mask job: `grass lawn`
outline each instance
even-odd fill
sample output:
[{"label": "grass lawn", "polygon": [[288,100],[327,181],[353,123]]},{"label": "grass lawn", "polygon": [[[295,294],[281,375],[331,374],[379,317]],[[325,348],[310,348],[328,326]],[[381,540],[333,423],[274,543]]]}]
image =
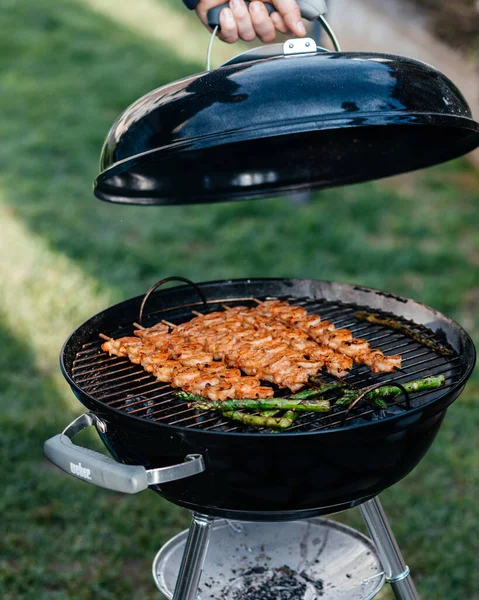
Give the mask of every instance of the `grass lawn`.
[{"label": "grass lawn", "polygon": [[[43,458],[42,443],[83,411],[58,372],[58,355],[63,341],[80,322],[112,303],[140,293],[159,278],[177,274],[197,280],[254,276],[287,276],[330,279],[386,289],[427,303],[455,318],[479,340],[478,304],[479,300],[479,175],[463,161],[382,182],[317,193],[311,203],[298,207],[285,198],[213,206],[178,208],[132,208],[101,204],[90,193],[103,138],[118,113],[140,95],[164,83],[203,69],[204,46],[194,53],[166,43],[161,35],[154,39],[122,20],[115,21],[93,10],[94,0],[2,0],[0,7],[0,428],[3,489],[0,507],[3,518],[1,598],[59,600],[158,598],[150,573],[151,560],[161,544],[188,524],[188,514],[148,492],[132,498],[87,486],[59,472]],[[415,472],[381,496],[423,599],[471,600],[479,598],[477,523],[478,472],[479,378],[476,373],[463,395],[450,410],[435,444]],[[162,9],[176,19],[183,7],[164,2]],[[204,36],[189,15],[193,36]],[[358,516],[350,513],[343,518],[359,526]],[[92,436],[84,442],[100,447]],[[168,26],[158,21],[158,31]]]}]

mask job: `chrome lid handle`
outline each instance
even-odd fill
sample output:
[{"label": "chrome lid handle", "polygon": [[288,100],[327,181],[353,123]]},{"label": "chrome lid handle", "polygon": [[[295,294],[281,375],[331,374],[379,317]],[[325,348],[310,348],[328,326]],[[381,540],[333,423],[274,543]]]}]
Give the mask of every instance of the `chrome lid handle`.
[{"label": "chrome lid handle", "polygon": [[[312,21],[327,13],[326,0],[297,0],[301,15],[305,19]],[[224,8],[229,8],[229,3],[228,2],[212,8],[208,11],[207,16],[208,25],[213,29],[220,26],[219,15]],[[269,15],[277,10],[274,5],[268,2],[264,2]],[[246,0],[245,1],[246,6],[249,7],[250,1]]]},{"label": "chrome lid handle", "polygon": [[[326,0],[296,0],[302,17],[310,21],[318,20],[330,38],[335,50],[339,52],[341,51],[339,43],[331,27],[324,16],[327,12]],[[207,14],[207,19],[209,27],[213,30],[210,40],[207,52],[206,69],[208,72],[211,68],[211,55],[213,42],[218,31],[220,31],[220,14],[222,10],[229,7],[229,3],[224,3],[209,10]],[[305,43],[309,44],[311,40],[305,37],[304,41],[298,40],[288,40],[284,46],[289,48],[293,43],[294,51],[286,51],[285,54],[295,54],[316,51],[316,45],[314,41],[310,48],[306,48]],[[268,2],[264,3],[269,15],[276,11],[275,6]],[[246,7],[250,4],[250,0],[245,0]],[[302,51],[297,50],[298,43]]]},{"label": "chrome lid handle", "polygon": [[[229,3],[225,1],[225,3],[214,7],[209,10],[207,14],[207,21],[210,28],[214,30],[217,26],[219,31],[220,27],[220,14],[222,10],[229,7]],[[276,11],[274,5],[266,1],[264,4],[267,11],[269,15]],[[249,7],[250,2],[249,0],[245,0],[246,7]]]}]

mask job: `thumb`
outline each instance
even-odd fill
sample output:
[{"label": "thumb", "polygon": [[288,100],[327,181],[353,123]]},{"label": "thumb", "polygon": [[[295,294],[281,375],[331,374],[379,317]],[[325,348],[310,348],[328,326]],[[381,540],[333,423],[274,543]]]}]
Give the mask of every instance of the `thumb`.
[{"label": "thumb", "polygon": [[273,0],[273,4],[282,17],[286,25],[291,32],[300,37],[304,37],[306,34],[306,30],[301,18],[300,10],[296,0]]}]

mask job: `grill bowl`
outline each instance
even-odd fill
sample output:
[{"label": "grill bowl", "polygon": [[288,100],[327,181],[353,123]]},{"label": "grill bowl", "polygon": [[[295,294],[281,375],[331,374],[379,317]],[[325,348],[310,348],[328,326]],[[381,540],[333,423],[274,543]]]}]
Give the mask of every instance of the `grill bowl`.
[{"label": "grill bowl", "polygon": [[[63,372],[79,400],[108,425],[101,438],[119,462],[144,465],[147,469],[180,463],[187,454],[202,454],[206,464],[205,472],[190,478],[154,487],[157,492],[178,505],[210,515],[243,520],[290,520],[332,513],[361,503],[398,481],[413,469],[433,442],[448,407],[461,392],[474,366],[475,352],[471,339],[456,323],[432,309],[411,300],[367,288],[321,281],[284,279],[258,279],[213,282],[201,284],[201,288],[213,310],[223,304],[273,296],[292,298],[322,314],[333,306],[347,312],[362,307],[390,313],[426,327],[440,340],[454,348],[455,358],[446,360],[419,346],[411,367],[407,367],[402,381],[443,371],[447,379],[447,387],[413,401],[412,408],[378,420],[354,419],[344,424],[303,423],[289,433],[279,434],[227,427],[222,423],[204,425],[198,418],[179,419],[171,400],[172,419],[168,410],[152,415],[146,406],[139,411],[127,412],[125,401],[129,396],[137,403],[138,389],[130,386],[130,376],[114,369],[112,378],[117,388],[105,392],[105,364],[85,376],[85,366],[91,358],[105,360],[97,342],[100,331],[114,337],[131,331],[133,322],[137,320],[142,297],[133,298],[109,308],[88,320],[71,335],[62,350],[61,363]],[[179,321],[189,319],[191,309],[202,309],[203,305],[195,291],[187,287],[177,287],[154,294],[147,305],[145,324],[151,324],[163,318]],[[140,385],[148,385],[148,375],[140,373]],[[417,343],[402,339],[411,348]],[[138,386],[138,375],[132,378]]]}]

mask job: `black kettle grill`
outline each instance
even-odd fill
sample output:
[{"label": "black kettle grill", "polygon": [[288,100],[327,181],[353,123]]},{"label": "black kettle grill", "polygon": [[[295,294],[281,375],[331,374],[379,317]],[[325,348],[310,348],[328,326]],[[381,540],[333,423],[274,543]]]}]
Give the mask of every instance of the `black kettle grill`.
[{"label": "black kettle grill", "polygon": [[[265,279],[214,282],[156,292],[143,315],[148,326],[163,318],[177,323],[190,319],[192,308],[206,312],[270,297],[282,297],[352,330],[386,352],[402,352],[405,371],[394,375],[393,384],[434,373],[445,377],[446,386],[434,393],[401,400],[382,416],[373,410],[299,420],[297,426],[285,434],[239,429],[216,415],[200,418],[186,403],[180,404],[170,389],[123,358],[108,357],[100,350],[99,332],[114,337],[132,333],[132,323],[143,310],[142,298],[132,298],[91,318],[70,336],[62,351],[60,366],[75,395],[90,410],[45,444],[45,453],[55,464],[76,477],[105,488],[134,493],[149,487],[168,499],[194,512],[174,593],[173,600],[195,600],[214,518],[278,521],[315,517],[359,505],[384,571],[378,574],[391,583],[397,600],[418,600],[417,593],[376,494],[405,476],[422,457],[434,439],[448,408],[461,392],[475,364],[475,351],[469,336],[454,322],[429,307],[388,293],[355,286],[313,280]],[[324,3],[317,0],[301,4],[302,16],[321,19],[337,48],[333,53],[318,47],[312,39],[292,40],[243,53],[218,69],[194,75],[152,91],[129,107],[115,122],[105,141],[94,192],[99,199],[128,204],[178,204],[264,197],[295,190],[321,188],[375,179],[436,164],[466,153],[479,145],[479,128],[459,90],[439,71],[415,60],[385,54],[342,52],[323,15]],[[366,308],[390,315],[449,349],[448,358],[379,325],[364,326],[355,320],[355,310]],[[72,444],[71,437],[93,424],[116,460]],[[353,370],[350,380],[362,389],[379,383],[369,374]],[[210,15],[216,33],[219,11]],[[373,598],[359,592],[358,599]]]}]

